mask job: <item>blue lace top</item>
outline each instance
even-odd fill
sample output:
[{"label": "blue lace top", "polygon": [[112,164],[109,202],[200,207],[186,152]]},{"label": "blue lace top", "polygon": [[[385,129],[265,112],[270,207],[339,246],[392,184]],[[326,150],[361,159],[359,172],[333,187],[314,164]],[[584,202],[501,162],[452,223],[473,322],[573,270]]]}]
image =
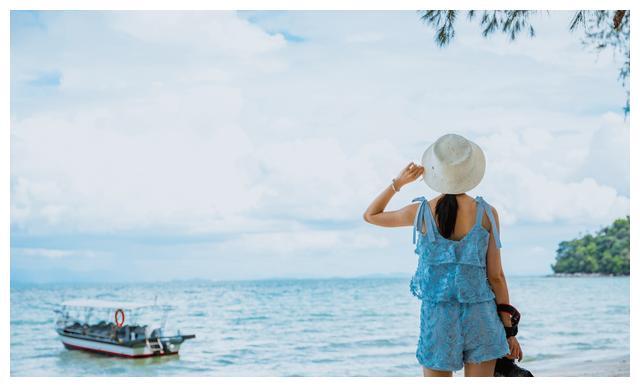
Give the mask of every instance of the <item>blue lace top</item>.
[{"label": "blue lace top", "polygon": [[[448,239],[442,236],[438,230],[428,202],[424,197],[419,197],[412,200],[421,202],[416,215],[413,230],[413,243],[416,244],[416,231],[420,235],[417,242],[415,252],[419,257],[417,269],[410,283],[410,289],[412,294],[420,299],[433,302],[454,301],[463,303],[480,302],[496,298],[488,282],[486,270],[486,258],[490,234],[482,225],[483,213],[487,213],[497,247],[501,247],[498,230],[490,207],[479,195],[476,199],[477,214],[475,224],[465,237],[458,241]],[[426,226],[426,234],[422,233],[423,221]]]}]

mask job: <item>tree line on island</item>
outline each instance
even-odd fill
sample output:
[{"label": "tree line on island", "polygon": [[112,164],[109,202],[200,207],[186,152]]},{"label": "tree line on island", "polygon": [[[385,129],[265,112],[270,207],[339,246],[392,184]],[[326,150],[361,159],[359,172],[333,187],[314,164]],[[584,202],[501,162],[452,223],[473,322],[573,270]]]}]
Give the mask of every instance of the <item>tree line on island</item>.
[{"label": "tree line on island", "polygon": [[630,217],[615,220],[612,225],[605,227],[594,234],[588,234],[580,238],[561,242],[557,250],[556,263],[551,265],[552,270],[557,274],[592,273],[614,275],[630,275]]}]

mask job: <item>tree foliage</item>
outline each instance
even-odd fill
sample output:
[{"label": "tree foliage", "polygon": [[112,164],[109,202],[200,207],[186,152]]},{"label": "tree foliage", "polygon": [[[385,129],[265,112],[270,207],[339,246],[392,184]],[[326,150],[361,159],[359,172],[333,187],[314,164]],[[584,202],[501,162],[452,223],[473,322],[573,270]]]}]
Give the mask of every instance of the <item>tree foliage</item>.
[{"label": "tree foliage", "polygon": [[556,263],[550,267],[556,273],[596,273],[618,275],[630,275],[630,216],[625,217],[614,221],[612,225],[602,229],[594,235],[589,234],[574,240],[561,242],[557,250]]},{"label": "tree foliage", "polygon": [[[623,55],[624,61],[619,72],[619,79],[627,92],[626,104],[624,108],[625,113],[629,112],[630,41],[630,10],[581,10],[575,12],[569,24],[569,31],[575,31],[583,27],[584,34],[582,44],[598,52],[610,47],[616,55]],[[507,35],[513,41],[525,30],[530,37],[535,37],[535,30],[529,19],[533,14],[544,11],[519,10],[496,10],[474,11],[467,11],[467,20],[472,21],[481,13],[479,17],[482,35],[486,37],[498,31]],[[455,36],[455,22],[463,11],[449,10],[428,10],[419,12],[420,19],[435,30],[435,42],[441,47],[449,45]]]}]

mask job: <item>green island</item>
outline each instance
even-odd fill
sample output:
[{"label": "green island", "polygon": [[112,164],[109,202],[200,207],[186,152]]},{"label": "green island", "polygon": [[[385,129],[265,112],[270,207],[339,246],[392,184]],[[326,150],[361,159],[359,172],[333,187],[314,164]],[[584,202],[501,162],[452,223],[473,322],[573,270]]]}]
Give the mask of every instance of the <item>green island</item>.
[{"label": "green island", "polygon": [[587,274],[624,275],[630,275],[630,217],[615,220],[612,225],[603,228],[594,234],[588,234],[580,238],[561,242],[557,250],[556,261],[551,267],[555,274]]}]

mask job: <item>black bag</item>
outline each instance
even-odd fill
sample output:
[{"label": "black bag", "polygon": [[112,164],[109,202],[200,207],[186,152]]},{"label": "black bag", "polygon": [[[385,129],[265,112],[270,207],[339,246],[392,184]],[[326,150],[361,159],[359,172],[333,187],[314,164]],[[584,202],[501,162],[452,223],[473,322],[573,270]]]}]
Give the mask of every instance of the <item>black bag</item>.
[{"label": "black bag", "polygon": [[[506,357],[497,359],[494,374],[495,377],[533,377],[533,374],[529,371],[516,365],[514,360]],[[498,304],[497,308],[499,312],[507,312],[511,314],[511,320],[512,328],[506,328],[507,330],[508,336],[513,336],[517,335],[518,329],[518,324],[520,320],[520,314],[515,307],[508,304]]]},{"label": "black bag", "polygon": [[494,374],[495,377],[533,377],[533,374],[529,371],[525,369],[520,367],[516,364],[514,360],[505,357],[497,359]]}]

